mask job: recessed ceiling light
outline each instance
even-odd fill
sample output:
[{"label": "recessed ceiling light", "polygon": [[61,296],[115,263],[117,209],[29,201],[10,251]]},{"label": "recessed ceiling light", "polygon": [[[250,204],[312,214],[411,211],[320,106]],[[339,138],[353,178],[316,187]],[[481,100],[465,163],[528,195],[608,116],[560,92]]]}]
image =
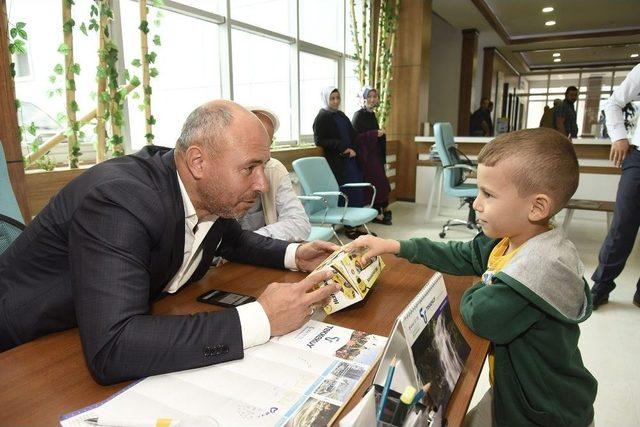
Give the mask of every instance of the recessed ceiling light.
[{"label": "recessed ceiling light", "polygon": [[558,52],[556,52],[551,56],[555,57],[559,57],[562,55]]},{"label": "recessed ceiling light", "polygon": [[553,7],[544,7],[542,10],[543,13],[549,13],[555,10],[554,9]]},{"label": "recessed ceiling light", "polygon": [[632,58],[636,58],[640,55],[638,53],[634,53],[629,56]]},{"label": "recessed ceiling light", "polygon": [[552,20],[548,21],[546,21],[545,24],[547,26],[552,26],[556,24],[556,21]]},{"label": "recessed ceiling light", "polygon": [[561,62],[561,58],[555,58],[553,61],[557,63],[557,62]]}]

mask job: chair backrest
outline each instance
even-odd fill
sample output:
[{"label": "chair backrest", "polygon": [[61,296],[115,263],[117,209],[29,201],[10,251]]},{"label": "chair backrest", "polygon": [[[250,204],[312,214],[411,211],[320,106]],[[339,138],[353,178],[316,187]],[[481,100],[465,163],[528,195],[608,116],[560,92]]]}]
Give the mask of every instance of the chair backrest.
[{"label": "chair backrest", "polygon": [[24,220],[21,213],[10,182],[8,172],[5,154],[2,146],[2,142],[0,140],[0,214],[10,217],[22,223]]},{"label": "chair backrest", "polygon": [[445,189],[456,187],[464,181],[463,170],[459,169],[446,168],[446,166],[450,166],[463,163],[460,158],[456,150],[451,123],[446,122],[434,123],[434,131],[436,147],[439,156],[444,170],[444,183]]},{"label": "chair backrest", "polygon": [[[298,177],[300,184],[305,195],[312,195],[316,192],[329,191],[339,191],[339,185],[328,163],[324,157],[307,157],[298,159],[292,162],[293,168]],[[313,201],[305,203],[308,208],[308,212],[313,213],[320,210],[324,210],[325,206],[322,201]],[[326,197],[329,207],[336,207],[338,202],[338,197]]]},{"label": "chair backrest", "polygon": [[23,230],[25,226],[20,222],[10,217],[0,214],[0,255],[9,248],[15,239],[20,235]]}]

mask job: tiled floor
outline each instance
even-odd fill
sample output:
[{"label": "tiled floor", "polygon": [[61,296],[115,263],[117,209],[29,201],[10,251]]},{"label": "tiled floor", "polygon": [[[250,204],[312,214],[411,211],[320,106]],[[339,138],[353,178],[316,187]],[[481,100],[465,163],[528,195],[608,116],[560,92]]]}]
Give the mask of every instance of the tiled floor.
[{"label": "tiled floor", "polygon": [[[610,303],[602,307],[581,325],[580,349],[586,366],[598,380],[598,394],[595,404],[595,425],[600,426],[640,426],[640,309],[632,304],[636,281],[640,278],[640,244],[636,244],[624,271],[617,281],[618,287],[611,295]],[[437,240],[441,225],[448,217],[465,218],[465,210],[444,211],[441,216],[426,220],[426,206],[403,202],[392,204],[394,226],[372,224],[370,228],[381,237],[400,239],[423,236]],[[578,249],[586,268],[585,276],[591,285],[590,276],[597,266],[597,259],[600,246],[606,235],[606,221],[604,213],[590,212],[576,212],[567,233]],[[472,405],[482,396],[489,386],[487,375],[484,371],[477,386]],[[473,236],[468,232],[457,230],[447,233],[447,239],[469,239]],[[560,223],[564,214],[560,213],[558,217]]]}]

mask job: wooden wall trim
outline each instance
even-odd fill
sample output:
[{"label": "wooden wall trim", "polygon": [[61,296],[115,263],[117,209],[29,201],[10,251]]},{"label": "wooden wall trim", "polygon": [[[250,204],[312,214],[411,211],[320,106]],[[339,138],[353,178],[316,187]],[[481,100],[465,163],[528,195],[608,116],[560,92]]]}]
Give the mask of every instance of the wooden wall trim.
[{"label": "wooden wall trim", "polygon": [[18,125],[15,101],[15,89],[10,67],[11,59],[8,47],[8,23],[6,5],[6,0],[0,0],[0,125],[0,139],[4,149],[10,181],[25,223],[29,222],[31,217],[29,210],[27,194],[27,185],[25,181],[24,167],[22,159],[22,152],[18,136]]},{"label": "wooden wall trim", "polygon": [[472,99],[473,81],[477,62],[478,30],[474,29],[466,29],[462,31],[463,38],[462,43],[459,94],[457,135],[469,135],[469,123],[472,107],[471,103]]},{"label": "wooden wall trim", "polygon": [[494,71],[494,64],[496,48],[494,47],[486,47],[482,50],[484,51],[483,60],[482,85],[482,89],[481,96],[483,98],[492,99],[492,91]]}]

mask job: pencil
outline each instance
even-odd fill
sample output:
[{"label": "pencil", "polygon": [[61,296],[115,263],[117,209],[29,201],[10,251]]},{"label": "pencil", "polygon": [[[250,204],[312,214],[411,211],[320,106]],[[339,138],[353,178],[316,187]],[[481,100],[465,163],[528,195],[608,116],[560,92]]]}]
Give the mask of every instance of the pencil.
[{"label": "pencil", "polygon": [[381,396],[378,411],[377,418],[380,422],[382,416],[388,395],[395,369],[397,364],[397,360],[395,354],[389,366],[387,375],[384,387]]}]

